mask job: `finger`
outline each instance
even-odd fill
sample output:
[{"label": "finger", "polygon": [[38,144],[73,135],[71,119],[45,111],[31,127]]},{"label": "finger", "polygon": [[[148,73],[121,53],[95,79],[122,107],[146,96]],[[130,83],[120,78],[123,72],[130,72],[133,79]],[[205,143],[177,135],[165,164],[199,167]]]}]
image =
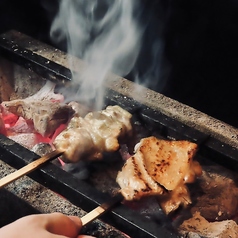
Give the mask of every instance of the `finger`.
[{"label": "finger", "polygon": [[76,216],[68,216],[73,222],[81,228],[82,226],[82,222],[80,218]]},{"label": "finger", "polygon": [[76,238],[97,238],[93,236],[84,235],[80,235]]},{"label": "finger", "polygon": [[77,237],[82,225],[80,218],[70,216],[70,217],[67,216],[61,213],[53,213],[51,214],[47,214],[46,223],[45,222],[46,226],[45,229],[49,232],[55,234],[64,236],[69,237]]},{"label": "finger", "polygon": [[[54,235],[51,234],[50,238],[70,238],[62,235],[58,235],[52,234]],[[86,235],[80,235],[75,238],[95,238],[97,237]]]}]

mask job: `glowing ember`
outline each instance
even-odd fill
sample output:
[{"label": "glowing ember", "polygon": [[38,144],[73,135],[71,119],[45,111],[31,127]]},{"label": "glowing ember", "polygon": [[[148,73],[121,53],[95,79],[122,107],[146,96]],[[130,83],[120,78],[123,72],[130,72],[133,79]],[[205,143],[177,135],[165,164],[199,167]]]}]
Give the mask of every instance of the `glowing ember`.
[{"label": "glowing ember", "polygon": [[[52,110],[51,104],[57,104],[61,103],[64,99],[63,95],[54,93],[54,89],[55,85],[51,82],[47,82],[43,88],[35,94],[25,99],[21,99],[7,102],[3,102],[0,107],[1,112],[0,117],[1,121],[0,126],[0,133],[4,135],[25,147],[31,150],[36,144],[43,143],[48,143],[51,145],[57,135],[65,128],[65,124],[61,124],[67,122],[68,118],[74,111],[70,106],[71,113],[67,114],[68,111],[63,110],[66,114],[63,119],[62,114],[59,114],[60,109]],[[36,107],[32,109],[30,107],[35,103],[41,105],[43,104],[43,109]],[[57,129],[52,133],[48,133],[52,127]],[[39,119],[37,122],[35,118],[39,113]],[[44,113],[40,114],[43,110],[44,108]],[[47,129],[49,124],[51,128]],[[49,108],[45,107],[49,104]],[[57,116],[61,117],[58,120]],[[21,105],[19,107],[19,101]],[[44,102],[48,102],[45,105]],[[5,106],[10,104],[10,106]],[[61,109],[64,105],[63,103]]]}]

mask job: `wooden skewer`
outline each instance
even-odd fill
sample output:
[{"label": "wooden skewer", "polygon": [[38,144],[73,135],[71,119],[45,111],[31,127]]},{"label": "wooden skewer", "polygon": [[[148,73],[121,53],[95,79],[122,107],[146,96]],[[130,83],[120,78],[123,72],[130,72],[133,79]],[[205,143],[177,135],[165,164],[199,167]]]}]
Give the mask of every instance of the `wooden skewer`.
[{"label": "wooden skewer", "polygon": [[[32,162],[18,170],[0,179],[0,188],[1,188],[31,172],[35,170],[45,163],[46,162],[55,158],[56,158],[64,153],[64,151],[63,151],[56,150]],[[121,194],[117,194],[110,202],[106,203],[103,204],[97,207],[87,214],[81,218],[82,224],[84,226],[90,222],[91,222],[108,211],[115,206],[115,205],[123,200],[123,196]]]},{"label": "wooden skewer", "polygon": [[120,194],[119,194],[114,197],[113,197],[111,201],[107,203],[105,203],[97,207],[87,214],[81,218],[82,224],[82,226],[84,226],[91,222],[111,209],[117,204],[123,200],[123,196]]},{"label": "wooden skewer", "polygon": [[45,163],[46,162],[55,158],[56,158],[64,153],[63,151],[56,150],[52,152],[51,152],[44,156],[32,162],[18,170],[0,179],[0,188],[1,188],[14,181],[35,170]]}]

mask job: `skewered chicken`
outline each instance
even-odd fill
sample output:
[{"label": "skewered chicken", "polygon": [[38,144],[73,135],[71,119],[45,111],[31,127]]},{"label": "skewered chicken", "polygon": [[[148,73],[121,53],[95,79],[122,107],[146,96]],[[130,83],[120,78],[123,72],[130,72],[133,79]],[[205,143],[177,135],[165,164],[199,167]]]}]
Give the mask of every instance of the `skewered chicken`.
[{"label": "skewered chicken", "polygon": [[160,140],[152,136],[141,140],[135,147],[135,154],[128,159],[121,170],[118,174],[116,180],[120,186],[122,195],[124,196],[126,200],[137,200],[145,196],[154,195],[158,195],[161,206],[167,214],[175,210],[181,205],[186,206],[191,203],[189,192],[185,184],[194,182],[196,176],[201,175],[201,168],[199,164],[192,160],[197,150],[197,144],[186,141],[174,141]]},{"label": "skewered chicken", "polygon": [[76,162],[82,159],[86,158],[89,160],[97,159],[101,159],[103,152],[111,152],[119,150],[119,140],[126,136],[129,136],[132,131],[131,119],[132,115],[127,111],[118,106],[109,106],[104,110],[96,112],[91,112],[87,114],[84,118],[79,116],[74,116],[69,123],[66,129],[59,134],[55,139],[53,143],[56,149],[64,150],[65,152],[62,158],[65,162]]}]

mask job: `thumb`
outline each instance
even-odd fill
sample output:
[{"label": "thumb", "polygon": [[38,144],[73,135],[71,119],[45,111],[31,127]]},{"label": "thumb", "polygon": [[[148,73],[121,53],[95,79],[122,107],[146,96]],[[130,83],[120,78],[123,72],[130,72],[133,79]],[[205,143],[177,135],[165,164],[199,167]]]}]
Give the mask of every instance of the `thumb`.
[{"label": "thumb", "polygon": [[51,233],[68,237],[77,237],[82,225],[80,218],[77,217],[67,216],[61,213],[53,213],[51,214],[47,214],[46,230]]},{"label": "thumb", "polygon": [[80,235],[76,238],[97,238],[93,236],[84,235]]}]

